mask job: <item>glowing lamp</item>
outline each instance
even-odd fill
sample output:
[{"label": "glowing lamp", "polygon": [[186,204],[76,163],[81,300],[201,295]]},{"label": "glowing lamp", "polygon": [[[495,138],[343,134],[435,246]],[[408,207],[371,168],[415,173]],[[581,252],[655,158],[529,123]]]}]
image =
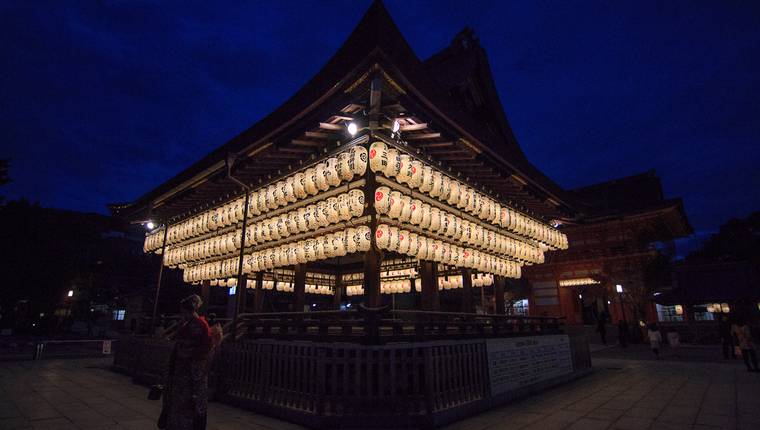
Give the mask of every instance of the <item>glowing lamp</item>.
[{"label": "glowing lamp", "polygon": [[722,312],[725,313],[729,313],[730,311],[730,307],[728,303],[722,303],[720,306]]},{"label": "glowing lamp", "polygon": [[682,305],[675,305],[675,311],[676,315],[683,315],[683,309]]},{"label": "glowing lamp", "polygon": [[154,229],[155,228],[155,224],[151,221],[148,221],[146,224],[146,228],[150,230]]},{"label": "glowing lamp", "polygon": [[358,130],[356,123],[352,122],[350,122],[347,127],[347,130],[348,132],[352,137],[355,136]]},{"label": "glowing lamp", "polygon": [[400,129],[400,125],[398,121],[396,120],[394,120],[392,127],[393,134],[394,133],[398,133],[398,132]]},{"label": "glowing lamp", "polygon": [[73,297],[74,293],[74,291],[73,290],[69,290],[67,294],[67,297]]},{"label": "glowing lamp", "polygon": [[623,286],[619,284],[618,285],[617,283],[616,288],[617,293],[623,293]]}]

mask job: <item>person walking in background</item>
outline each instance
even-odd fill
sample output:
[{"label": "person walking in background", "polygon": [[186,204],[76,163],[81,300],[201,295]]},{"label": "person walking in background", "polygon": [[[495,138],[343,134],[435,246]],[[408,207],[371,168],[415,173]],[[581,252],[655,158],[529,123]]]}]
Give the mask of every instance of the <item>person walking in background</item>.
[{"label": "person walking in background", "polygon": [[626,320],[620,319],[618,323],[618,331],[619,343],[622,348],[627,348],[628,332],[628,325]]},{"label": "person walking in background", "polygon": [[729,359],[729,355],[731,359],[735,359],[736,355],[734,349],[734,339],[732,333],[732,325],[727,315],[721,315],[719,321],[719,332],[721,339],[722,343],[722,347],[724,359]]},{"label": "person walking in background", "polygon": [[651,348],[657,359],[659,360],[659,352],[661,345],[662,340],[662,336],[659,328],[656,323],[650,323],[648,330],[648,336]]},{"label": "person walking in background", "polygon": [[741,350],[742,357],[749,372],[758,372],[758,362],[754,343],[750,328],[744,319],[740,317],[732,327],[731,330],[732,334],[736,339],[737,344]]},{"label": "person walking in background", "polygon": [[597,331],[600,335],[601,340],[604,345],[608,344],[607,343],[606,338],[606,315],[603,311],[598,314],[597,319]]},{"label": "person walking in background", "polygon": [[172,430],[201,430],[206,428],[207,416],[207,398],[208,357],[212,345],[211,332],[208,325],[204,319],[199,317],[197,312],[202,304],[201,298],[197,295],[191,295],[180,302],[182,321],[177,333],[174,348],[170,359],[161,415],[157,427]]},{"label": "person walking in background", "polygon": [[672,328],[667,334],[668,343],[673,352],[676,357],[679,357],[680,336],[677,330]]}]

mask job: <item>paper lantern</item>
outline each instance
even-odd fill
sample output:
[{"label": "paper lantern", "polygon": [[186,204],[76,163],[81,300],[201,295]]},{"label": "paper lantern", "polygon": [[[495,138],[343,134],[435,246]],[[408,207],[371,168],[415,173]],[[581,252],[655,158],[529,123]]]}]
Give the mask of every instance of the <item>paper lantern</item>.
[{"label": "paper lantern", "polygon": [[409,249],[409,236],[410,232],[406,230],[399,230],[398,235],[398,239],[397,252],[401,254],[406,254]]},{"label": "paper lantern", "polygon": [[324,227],[329,225],[327,210],[327,205],[326,201],[318,201],[315,206],[315,219],[318,226],[317,228]]},{"label": "paper lantern", "polygon": [[316,165],[315,170],[315,183],[319,191],[325,191],[329,189],[328,175],[327,171],[327,167],[326,163],[322,162]]},{"label": "paper lantern", "polygon": [[392,218],[397,219],[400,215],[403,208],[403,203],[401,199],[402,196],[400,192],[394,190],[390,192],[390,202],[389,200],[390,207],[388,211],[388,216]]},{"label": "paper lantern", "polygon": [[390,241],[390,227],[386,224],[381,224],[377,226],[375,233],[375,241],[378,248],[382,250],[386,250],[389,249]]},{"label": "paper lantern", "polygon": [[338,211],[340,220],[345,221],[349,220],[351,217],[350,203],[349,201],[350,197],[348,193],[345,193],[338,196]]},{"label": "paper lantern", "polygon": [[341,183],[341,179],[338,172],[338,159],[335,157],[331,157],[326,161],[326,165],[325,174],[329,186],[337,186]]},{"label": "paper lantern", "polygon": [[432,181],[432,187],[429,193],[433,197],[437,197],[441,195],[442,191],[443,179],[443,175],[438,171],[434,171],[432,175],[433,180]]},{"label": "paper lantern", "polygon": [[432,253],[432,260],[438,262],[442,262],[443,260],[443,242],[439,240],[435,240],[434,242],[433,240]]},{"label": "paper lantern", "polygon": [[409,210],[410,213],[409,222],[415,225],[419,225],[422,219],[422,203],[419,199],[414,199],[410,201]]},{"label": "paper lantern", "polygon": [[388,148],[386,144],[382,142],[378,141],[371,144],[369,151],[369,159],[370,169],[374,172],[384,172],[388,164]]},{"label": "paper lantern", "polygon": [[326,204],[325,209],[328,223],[332,224],[336,223],[340,221],[339,207],[338,202],[338,197],[331,197],[326,200]]},{"label": "paper lantern", "polygon": [[308,195],[316,195],[319,191],[317,183],[317,175],[315,167],[309,167],[304,172],[304,189]]},{"label": "paper lantern", "polygon": [[429,230],[434,232],[438,232],[441,227],[441,210],[436,207],[431,207],[430,214],[431,216],[430,221]]},{"label": "paper lantern", "polygon": [[284,205],[288,205],[286,204],[298,201],[294,191],[295,178],[292,175],[284,180],[284,184],[282,188],[282,192],[284,197],[285,203]]},{"label": "paper lantern", "polygon": [[404,184],[408,183],[411,178],[412,172],[412,160],[410,156],[406,154],[401,154],[403,155],[399,155],[399,172],[396,180],[400,183]]},{"label": "paper lantern", "polygon": [[402,208],[398,218],[402,222],[409,222],[411,214],[411,198],[405,195],[401,195],[401,204]]},{"label": "paper lantern", "polygon": [[391,226],[389,228],[389,237],[390,235],[388,247],[387,249],[391,251],[396,251],[398,248],[399,230],[397,227]]},{"label": "paper lantern", "polygon": [[389,148],[387,152],[388,154],[388,163],[384,171],[384,175],[390,178],[395,178],[399,174],[400,168],[400,156],[398,151],[393,148]]},{"label": "paper lantern", "polygon": [[357,252],[357,244],[354,240],[354,238],[356,234],[356,229],[352,227],[347,229],[346,230],[346,236],[347,240],[346,243],[347,253],[353,253]]},{"label": "paper lantern", "polygon": [[350,212],[352,217],[358,217],[362,215],[364,210],[364,194],[362,190],[355,189],[348,192],[349,198],[348,200]]},{"label": "paper lantern", "polygon": [[376,189],[374,195],[374,206],[377,213],[381,214],[385,214],[389,212],[390,208],[390,196],[391,190],[387,187],[383,186]]},{"label": "paper lantern", "polygon": [[366,148],[358,145],[351,148],[350,151],[351,156],[350,159],[350,164],[352,169],[355,176],[363,176],[366,171],[368,159],[368,153]]},{"label": "paper lantern", "polygon": [[405,253],[409,256],[414,257],[418,254],[419,248],[419,235],[410,232],[409,235],[409,244],[408,249]]},{"label": "paper lantern", "polygon": [[269,208],[267,204],[267,192],[266,188],[265,188],[258,190],[257,197],[257,205],[259,209],[261,214],[268,212]]},{"label": "paper lantern", "polygon": [[421,182],[419,188],[420,192],[428,193],[432,190],[433,184],[433,170],[431,166],[424,165],[422,169],[422,175]]},{"label": "paper lantern", "polygon": [[430,205],[424,202],[421,207],[421,218],[419,224],[420,228],[425,229],[429,229],[431,222],[431,211],[432,209]]},{"label": "paper lantern", "polygon": [[314,250],[315,260],[323,260],[327,258],[326,251],[324,248],[324,237],[319,235],[314,241]]},{"label": "paper lantern", "polygon": [[423,174],[423,166],[421,162],[417,160],[413,160],[411,161],[409,177],[407,183],[411,188],[419,188],[422,182]]},{"label": "paper lantern", "polygon": [[372,233],[370,228],[367,226],[360,226],[356,229],[359,240],[358,241],[357,250],[360,252],[365,252],[370,250],[371,244],[371,237]]},{"label": "paper lantern", "polygon": [[340,231],[331,235],[333,254],[336,257],[340,257],[345,256],[347,252],[346,250],[344,237],[346,232]]},{"label": "paper lantern", "polygon": [[442,178],[441,192],[438,198],[443,201],[447,201],[450,195],[451,189],[451,185],[452,179],[445,175],[443,175]]},{"label": "paper lantern", "polygon": [[418,236],[418,245],[416,257],[419,260],[428,260],[428,238],[422,236]]},{"label": "paper lantern", "polygon": [[455,207],[458,203],[460,198],[460,193],[462,188],[462,184],[455,180],[451,180],[450,185],[450,192],[446,201],[451,205]]},{"label": "paper lantern", "polygon": [[350,151],[340,153],[337,157],[338,167],[338,174],[341,180],[345,181],[349,181],[353,178],[354,174],[353,170],[351,166],[351,160],[350,162],[351,155]]}]

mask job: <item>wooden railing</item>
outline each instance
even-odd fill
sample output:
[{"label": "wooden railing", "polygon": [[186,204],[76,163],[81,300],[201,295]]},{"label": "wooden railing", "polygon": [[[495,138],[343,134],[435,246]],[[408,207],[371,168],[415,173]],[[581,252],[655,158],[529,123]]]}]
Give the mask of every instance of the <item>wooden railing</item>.
[{"label": "wooden railing", "polygon": [[409,424],[432,414],[485,398],[488,390],[488,381],[485,345],[482,341],[459,341],[367,346],[352,344],[248,340],[224,345],[222,357],[225,367],[220,376],[224,400],[256,410],[267,404],[269,412],[293,418],[292,412],[302,413],[304,417],[320,417],[322,427],[333,417],[344,425],[356,419],[355,425],[362,426],[362,420],[372,416],[399,417],[398,425]]},{"label": "wooden railing", "polygon": [[475,337],[504,337],[561,333],[563,322],[560,317],[531,317],[440,312],[391,310],[384,308],[345,311],[285,312],[276,313],[240,314],[239,320],[245,328],[245,338],[360,342],[367,344],[381,344],[386,342],[455,339],[465,339]]}]

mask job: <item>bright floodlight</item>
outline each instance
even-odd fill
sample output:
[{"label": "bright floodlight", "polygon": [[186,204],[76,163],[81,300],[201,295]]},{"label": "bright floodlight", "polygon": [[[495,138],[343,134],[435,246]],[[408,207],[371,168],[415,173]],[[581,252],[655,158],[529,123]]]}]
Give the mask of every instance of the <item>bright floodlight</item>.
[{"label": "bright floodlight", "polygon": [[353,122],[352,122],[348,124],[347,129],[349,133],[351,136],[355,136],[358,130],[357,125]]},{"label": "bright floodlight", "polygon": [[146,224],[147,229],[151,230],[155,228],[155,224],[151,221],[148,221]]},{"label": "bright floodlight", "polygon": [[400,125],[398,121],[396,120],[394,120],[392,127],[392,129],[393,133],[397,133],[400,129]]},{"label": "bright floodlight", "polygon": [[73,297],[74,293],[74,291],[73,290],[69,290],[67,294],[67,297]]},{"label": "bright floodlight", "polygon": [[623,291],[623,286],[619,284],[618,285],[617,283],[616,288],[617,293],[622,293]]}]

